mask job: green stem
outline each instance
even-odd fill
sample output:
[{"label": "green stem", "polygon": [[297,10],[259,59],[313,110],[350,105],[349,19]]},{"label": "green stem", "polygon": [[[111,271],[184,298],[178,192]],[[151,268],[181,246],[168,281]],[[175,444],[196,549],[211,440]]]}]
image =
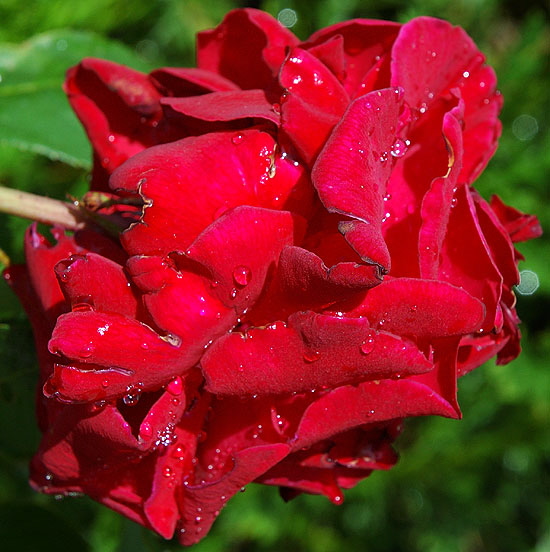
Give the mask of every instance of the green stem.
[{"label": "green stem", "polygon": [[14,215],[47,224],[56,224],[70,230],[78,230],[85,226],[87,218],[76,205],[70,203],[0,186],[0,212]]}]

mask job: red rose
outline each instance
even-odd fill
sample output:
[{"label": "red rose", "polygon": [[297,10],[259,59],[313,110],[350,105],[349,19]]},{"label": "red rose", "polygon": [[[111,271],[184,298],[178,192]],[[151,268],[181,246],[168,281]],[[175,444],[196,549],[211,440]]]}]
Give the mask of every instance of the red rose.
[{"label": "red rose", "polygon": [[457,378],[494,356],[504,364],[520,352],[513,286],[518,283],[516,242],[539,235],[538,221],[503,205],[497,197],[488,204],[471,186],[496,149],[501,102],[492,70],[464,31],[437,19],[417,18],[404,25],[360,19],[327,27],[303,43],[264,12],[248,9],[231,11],[218,28],[198,34],[198,69],[159,69],[148,76],[109,62],[89,58],[69,72],[65,89],[93,144],[95,161],[92,190],[109,191],[110,206],[96,205],[97,215],[114,218],[126,227],[116,239],[95,228],[69,235],[54,227],[55,244],[50,244],[32,226],[26,237],[27,265],[6,272],[33,322],[41,363],[37,413],[44,440],[32,462],[32,485],[45,493],[85,493],[169,539],[176,532],[183,545],[202,539],[228,499],[250,481],[279,486],[286,498],[301,492],[324,494],[337,504],[343,500],[342,489],[350,488],[374,470],[391,468],[397,458],[391,447],[405,417],[429,415],[460,417],[456,396]]}]

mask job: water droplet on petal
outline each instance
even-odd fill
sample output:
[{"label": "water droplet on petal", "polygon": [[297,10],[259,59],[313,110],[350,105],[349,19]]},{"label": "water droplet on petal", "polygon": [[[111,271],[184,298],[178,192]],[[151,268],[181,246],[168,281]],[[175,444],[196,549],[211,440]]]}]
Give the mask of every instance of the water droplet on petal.
[{"label": "water droplet on petal", "polygon": [[242,143],[244,138],[242,134],[238,133],[240,134],[235,134],[231,139],[231,140],[234,145],[238,145]]},{"label": "water droplet on petal", "polygon": [[397,138],[393,144],[390,152],[392,156],[396,158],[400,158],[404,156],[408,149],[410,143],[408,140],[404,140]]},{"label": "water droplet on petal", "polygon": [[95,348],[92,342],[89,342],[80,352],[80,357],[84,358],[88,358],[91,357],[95,349]]},{"label": "water droplet on petal", "polygon": [[[72,304],[72,312],[88,312],[94,310],[94,305],[93,300],[91,295],[87,295],[85,296],[81,296],[76,298]],[[62,280],[66,280],[67,272],[63,272],[61,276],[62,276]]]},{"label": "water droplet on petal", "polygon": [[375,334],[373,331],[369,331],[366,338],[362,343],[360,346],[360,350],[362,354],[367,355],[371,353],[374,349],[375,345]]},{"label": "water droplet on petal", "polygon": [[251,271],[248,267],[241,265],[238,266],[233,269],[233,278],[236,284],[243,287],[249,284],[251,276]]},{"label": "water droplet on petal", "polygon": [[167,391],[173,395],[177,396],[181,394],[183,390],[183,382],[181,377],[177,376],[175,376],[168,384],[166,388]]},{"label": "water droplet on petal", "polygon": [[140,436],[144,438],[148,438],[151,437],[152,433],[153,433],[151,425],[147,422],[143,422],[140,427]]},{"label": "water droplet on petal", "polygon": [[318,351],[307,351],[303,354],[303,358],[306,363],[312,363],[320,359],[321,355],[322,354]]}]

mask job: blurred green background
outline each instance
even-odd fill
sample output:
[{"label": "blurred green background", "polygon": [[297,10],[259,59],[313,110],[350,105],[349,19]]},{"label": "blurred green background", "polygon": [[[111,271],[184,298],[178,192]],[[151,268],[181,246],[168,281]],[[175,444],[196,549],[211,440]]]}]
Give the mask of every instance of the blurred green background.
[{"label": "blurred green background", "polygon": [[[87,55],[103,56],[144,70],[161,65],[193,65],[194,35],[199,30],[215,26],[229,9],[245,6],[258,7],[284,19],[293,9],[297,18],[292,30],[303,39],[322,26],[353,17],[383,18],[404,21],[421,14],[442,17],[465,27],[496,69],[504,99],[502,145],[477,185],[485,197],[497,192],[508,204],[539,216],[544,229],[550,229],[549,59],[550,47],[548,4],[540,0],[453,0],[322,0],[245,2],[190,0],[26,0],[0,0],[0,184],[61,198],[68,193],[79,196],[85,188],[90,155],[84,137],[60,90],[65,69]],[[550,311],[550,251],[547,235],[520,248],[528,259],[519,268],[536,272],[541,285],[533,295],[518,295],[518,310],[523,321],[524,351],[520,358],[504,368],[490,363],[459,381],[464,420],[424,419],[410,421],[398,443],[401,460],[389,473],[377,473],[346,494],[345,504],[337,508],[321,497],[302,496],[285,505],[275,489],[251,485],[229,503],[207,538],[193,549],[199,552],[275,551],[320,552],[359,551],[497,552],[550,551],[550,334],[547,322]],[[38,442],[33,410],[33,390],[36,368],[29,323],[3,281],[0,290],[0,547],[7,552],[36,552],[62,549],[68,552],[172,551],[179,548],[85,498],[59,500],[33,493],[27,486],[27,463]],[[22,233],[28,223],[2,214],[0,218],[0,246],[14,262],[22,260]]]}]

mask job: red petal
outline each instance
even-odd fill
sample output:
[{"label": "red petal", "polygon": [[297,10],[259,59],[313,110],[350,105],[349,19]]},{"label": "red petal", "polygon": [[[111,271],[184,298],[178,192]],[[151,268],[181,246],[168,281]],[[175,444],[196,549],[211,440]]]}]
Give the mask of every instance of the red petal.
[{"label": "red petal", "polygon": [[197,67],[217,73],[231,80],[244,89],[251,89],[255,88],[266,89],[273,85],[275,76],[286,55],[285,49],[298,43],[298,39],[269,14],[256,9],[237,9],[228,13],[220,25],[214,29],[197,33]]},{"label": "red petal", "polygon": [[403,380],[384,380],[362,383],[357,386],[348,386],[340,387],[322,396],[306,410],[296,433],[293,450],[298,450],[320,440],[328,438],[347,429],[365,424],[412,416],[436,415],[457,418],[456,409],[444,398],[427,385],[408,379]]},{"label": "red petal", "polygon": [[269,271],[273,270],[283,248],[300,240],[303,235],[303,219],[293,216],[290,212],[269,210],[254,207],[242,206],[230,211],[211,224],[193,243],[186,252],[187,257],[205,267],[215,287],[214,292],[223,303],[234,307],[241,312],[255,303],[263,289]]},{"label": "red petal", "polygon": [[183,525],[179,538],[181,544],[187,546],[198,542],[207,532],[227,500],[244,486],[261,475],[287,455],[290,447],[284,443],[248,448],[234,454],[234,468],[220,480],[214,483],[196,486],[186,486],[183,490],[183,505],[182,509]]},{"label": "red petal", "polygon": [[446,234],[455,191],[458,184],[457,180],[462,167],[462,137],[458,109],[454,109],[444,115],[443,122],[443,132],[449,153],[449,167],[446,175],[434,179],[429,189],[424,196],[421,206],[422,223],[419,234],[418,243],[420,274],[421,278],[437,278],[442,244]]},{"label": "red petal", "polygon": [[331,136],[313,168],[312,179],[322,201],[328,211],[345,215],[357,220],[343,223],[342,231],[348,241],[365,262],[379,264],[384,272],[389,271],[389,254],[381,233],[385,188],[392,169],[390,151],[395,139],[395,130],[398,125],[399,114],[402,103],[401,96],[397,90],[385,89],[362,96],[353,102]]},{"label": "red petal", "polygon": [[157,86],[164,91],[166,96],[182,97],[195,96],[210,92],[237,90],[238,86],[231,81],[214,72],[196,68],[184,68],[164,67],[156,70],[150,73],[150,77]]},{"label": "red petal", "polygon": [[396,278],[382,283],[378,286],[369,290],[363,303],[354,310],[354,315],[366,315],[372,326],[401,335],[425,338],[467,334],[479,330],[485,315],[484,305],[465,290],[445,282],[407,278]]},{"label": "red petal", "polygon": [[542,228],[536,216],[532,215],[527,215],[516,209],[507,205],[497,196],[493,195],[491,198],[491,207],[509,234],[513,242],[518,242],[525,241],[542,236]]},{"label": "red petal", "polygon": [[74,255],[58,263],[55,267],[55,272],[59,280],[64,293],[70,302],[74,311],[83,308],[89,310],[93,309],[104,312],[114,312],[135,318],[138,305],[137,300],[129,285],[128,279],[120,265],[99,255],[92,253],[84,255]]},{"label": "red petal", "polygon": [[182,114],[186,118],[193,118],[208,121],[232,121],[240,119],[262,119],[277,124],[279,123],[280,116],[273,111],[272,104],[266,100],[265,93],[261,90],[239,90],[235,91],[214,92],[200,96],[185,98],[165,98],[161,100],[161,104],[177,114]]},{"label": "red petal", "polygon": [[[365,76],[384,54],[388,52],[401,26],[397,23],[364,19],[343,22],[327,27],[316,32],[304,43],[304,47],[318,46],[332,37],[342,36],[344,40],[344,53],[346,61],[344,86],[351,98],[369,91],[361,88],[361,83]],[[379,87],[385,87],[390,84],[386,82]]]},{"label": "red petal", "polygon": [[425,372],[433,367],[414,344],[397,336],[372,330],[365,318],[343,318],[321,315],[310,312],[291,315],[288,326],[277,324],[265,329],[251,329],[245,334],[231,333],[217,340],[204,354],[201,364],[207,383],[207,390],[217,394],[271,394],[300,392],[316,388],[334,387],[367,379],[378,379]]},{"label": "red petal", "polygon": [[68,72],[65,87],[71,105],[84,126],[101,165],[110,173],[127,159],[152,144],[158,143],[156,126],[161,113],[159,102],[160,95],[146,75],[119,64],[99,59],[87,58]]},{"label": "red petal", "polygon": [[113,313],[75,312],[60,316],[49,344],[50,353],[62,355],[77,362],[77,367],[58,365],[47,387],[48,394],[55,394],[66,401],[91,401],[123,396],[133,384],[143,390],[158,389],[172,377],[181,373],[190,368],[182,358],[181,342],[176,343],[171,336],[161,337],[148,327],[133,319]]},{"label": "red petal", "polygon": [[307,51],[299,48],[293,48],[282,67],[279,76],[280,85],[287,90],[281,106],[282,116],[282,127],[293,143],[304,160],[309,164],[313,161],[323,146],[330,133],[348,106],[349,98],[346,92],[337,79],[325,65]]},{"label": "red petal", "polygon": [[199,234],[225,211],[239,205],[255,205],[273,208],[282,208],[287,201],[293,201],[291,194],[305,186],[302,177],[304,171],[287,160],[275,155],[276,144],[269,134],[253,130],[234,133],[215,133],[150,148],[127,162],[114,173],[111,179],[111,185],[114,189],[140,193],[146,202],[142,219],[123,233],[121,240],[130,255],[165,255],[175,250],[185,250]]},{"label": "red petal", "polygon": [[454,27],[447,22],[429,17],[418,17],[405,24],[401,29],[392,49],[391,86],[403,87],[405,102],[411,107],[422,113],[428,109],[432,103],[462,81],[464,72],[480,65],[484,59],[469,36],[459,27]]},{"label": "red petal", "polygon": [[475,203],[472,198],[472,193],[468,187],[460,187],[455,194],[456,203],[451,212],[447,233],[443,242],[439,274],[439,278],[463,289],[484,303],[486,311],[486,316],[479,328],[483,331],[491,331],[495,326],[496,310],[501,297],[503,278],[493,260],[477,216]]},{"label": "red petal", "polygon": [[464,165],[460,178],[460,182],[472,183],[481,173],[496,150],[501,132],[501,124],[497,117],[502,107],[503,101],[502,97],[496,88],[496,76],[493,69],[487,65],[465,72],[469,76],[462,82],[461,93],[465,105],[464,128]]}]

